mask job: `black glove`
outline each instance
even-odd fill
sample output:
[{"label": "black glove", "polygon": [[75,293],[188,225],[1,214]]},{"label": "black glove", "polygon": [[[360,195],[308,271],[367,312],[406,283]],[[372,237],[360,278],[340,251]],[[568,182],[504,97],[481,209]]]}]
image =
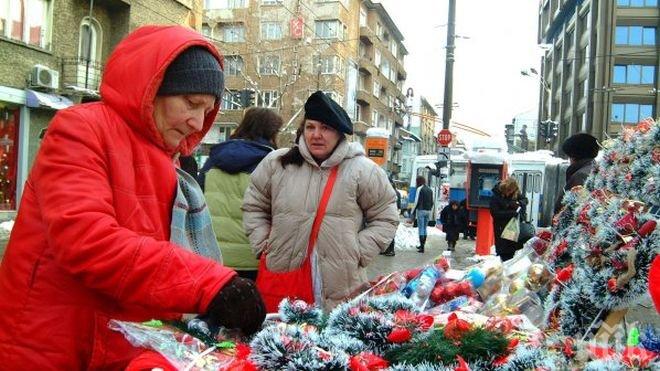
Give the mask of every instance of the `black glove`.
[{"label": "black glove", "polygon": [[253,334],[259,330],[266,316],[266,311],[265,306],[254,282],[248,279],[235,276],[220,289],[211,302],[204,317],[210,326],[215,327],[220,326],[231,329],[240,329],[245,335],[249,335]]}]

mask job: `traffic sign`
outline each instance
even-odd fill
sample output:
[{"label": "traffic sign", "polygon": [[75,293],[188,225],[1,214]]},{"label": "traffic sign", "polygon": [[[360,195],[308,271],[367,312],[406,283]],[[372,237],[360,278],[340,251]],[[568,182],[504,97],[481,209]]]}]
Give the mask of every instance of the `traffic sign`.
[{"label": "traffic sign", "polygon": [[451,142],[453,138],[452,133],[447,129],[442,129],[438,134],[437,139],[437,143],[442,146],[444,147],[448,146]]},{"label": "traffic sign", "polygon": [[449,156],[451,148],[442,146],[441,147],[437,147],[437,153],[439,154],[443,154]]}]

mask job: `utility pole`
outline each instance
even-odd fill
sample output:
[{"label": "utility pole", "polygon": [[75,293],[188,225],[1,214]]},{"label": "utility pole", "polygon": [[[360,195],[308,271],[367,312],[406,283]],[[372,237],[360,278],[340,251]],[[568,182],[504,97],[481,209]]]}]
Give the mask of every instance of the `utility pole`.
[{"label": "utility pole", "polygon": [[443,129],[448,129],[452,115],[453,71],[455,40],[455,29],[456,7],[456,0],[449,0],[449,4],[447,30],[446,61],[444,93],[443,118]]}]

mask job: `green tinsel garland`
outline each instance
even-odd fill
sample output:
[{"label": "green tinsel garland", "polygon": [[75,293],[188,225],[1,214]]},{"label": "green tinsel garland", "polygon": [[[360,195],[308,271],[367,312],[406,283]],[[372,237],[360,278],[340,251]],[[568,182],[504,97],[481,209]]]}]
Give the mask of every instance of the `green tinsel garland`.
[{"label": "green tinsel garland", "polygon": [[425,362],[433,364],[452,364],[456,362],[456,356],[460,355],[467,362],[480,361],[489,361],[506,353],[509,341],[502,333],[489,331],[482,328],[474,328],[463,334],[459,342],[446,338],[442,329],[437,329],[425,337],[402,345],[387,352],[384,357],[392,363],[405,363],[411,365],[417,365]]}]

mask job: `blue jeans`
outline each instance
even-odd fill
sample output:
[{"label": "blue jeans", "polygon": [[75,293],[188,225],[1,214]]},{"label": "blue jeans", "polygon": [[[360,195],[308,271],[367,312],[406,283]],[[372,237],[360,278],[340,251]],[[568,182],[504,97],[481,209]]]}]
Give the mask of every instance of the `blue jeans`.
[{"label": "blue jeans", "polygon": [[430,210],[417,210],[416,213],[417,222],[420,236],[426,236],[427,234],[427,227],[429,220],[431,212]]}]

